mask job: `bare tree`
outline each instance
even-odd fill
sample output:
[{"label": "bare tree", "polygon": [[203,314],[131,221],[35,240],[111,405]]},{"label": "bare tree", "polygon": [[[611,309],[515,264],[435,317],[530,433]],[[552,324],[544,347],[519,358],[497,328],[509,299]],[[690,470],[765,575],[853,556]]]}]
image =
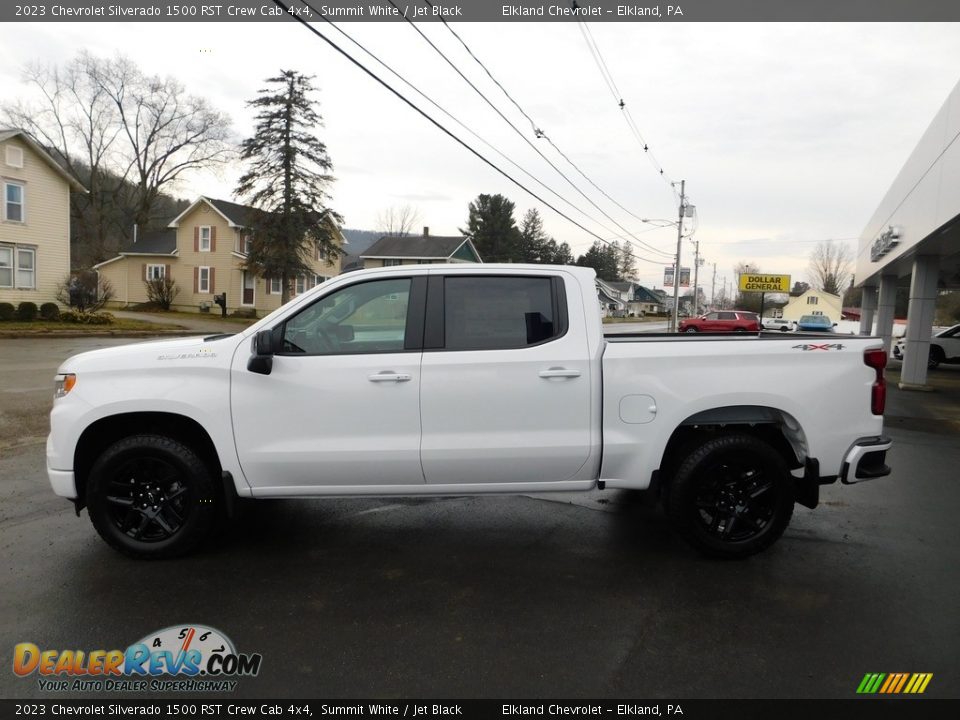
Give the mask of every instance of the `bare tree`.
[{"label": "bare tree", "polygon": [[415,227],[420,221],[420,213],[416,208],[408,204],[400,206],[394,206],[380,212],[377,217],[376,224],[376,230],[386,236],[405,236],[410,235]]},{"label": "bare tree", "polygon": [[103,259],[119,238],[127,235],[133,222],[145,228],[154,220],[160,195],[172,187],[185,172],[217,166],[232,158],[229,118],[211,108],[205,99],[189,95],[176,79],[146,76],[133,62],[121,56],[108,60],[84,52],[62,67],[37,63],[24,68],[24,82],[39,93],[36,103],[16,102],[2,105],[4,122],[32,133],[71,173],[87,186],[89,194],[72,193],[76,236],[92,262]]},{"label": "bare tree", "polygon": [[842,295],[851,278],[852,254],[848,245],[833,240],[819,242],[811,253],[808,271],[811,284],[818,289],[836,295]]},{"label": "bare tree", "polygon": [[[741,292],[737,289],[735,301],[737,307],[745,310],[760,311],[760,294],[752,292]],[[735,287],[739,288],[739,276],[743,274],[759,274],[760,270],[755,263],[741,261],[735,265],[734,269],[735,281]]]},{"label": "bare tree", "polygon": [[89,193],[71,193],[75,237],[82,238],[84,261],[97,262],[105,257],[110,236],[117,234],[115,206],[120,182],[119,174],[110,171],[120,163],[117,140],[120,129],[116,107],[96,78],[100,61],[83,51],[76,58],[62,68],[38,62],[29,64],[24,68],[23,81],[37,90],[42,100],[33,104],[20,101],[4,104],[2,108],[5,123],[29,132],[59,160],[65,169],[84,183]]},{"label": "bare tree", "polygon": [[147,76],[129,59],[118,56],[109,61],[98,61],[92,68],[93,77],[116,107],[122,134],[125,139],[124,154],[127,164],[123,175],[136,185],[133,201],[134,221],[144,228],[153,220],[152,210],[160,193],[190,170],[205,169],[225,163],[235,155],[229,146],[230,119],[212,108],[204,98],[186,94],[183,84],[174,79]]}]

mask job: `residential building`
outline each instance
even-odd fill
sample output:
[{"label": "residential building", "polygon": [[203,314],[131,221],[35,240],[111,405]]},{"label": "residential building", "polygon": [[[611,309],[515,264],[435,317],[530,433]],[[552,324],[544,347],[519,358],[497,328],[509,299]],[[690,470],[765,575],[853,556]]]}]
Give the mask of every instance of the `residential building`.
[{"label": "residential building", "polygon": [[467,262],[480,263],[482,259],[470,239],[464,236],[433,236],[429,234],[429,227],[424,227],[422,236],[383,236],[360,255],[364,269],[369,268],[414,264],[457,263]]},{"label": "residential building", "polygon": [[[243,268],[254,239],[249,228],[251,215],[256,209],[229,201],[200,197],[162,230],[143,233],[123,248],[116,257],[94,266],[102,280],[109,280],[115,292],[113,306],[122,307],[148,302],[146,280],[172,276],[180,290],[171,309],[191,311],[220,311],[213,303],[214,296],[225,292],[228,311],[248,311],[263,315],[279,307],[281,299],[281,278],[265,278]],[[312,271],[309,276],[296,279],[291,288],[292,295],[299,294],[340,273],[340,259],[327,257],[319,250],[310,262]],[[340,234],[341,246],[345,242]]]},{"label": "residential building", "polygon": [[71,175],[27,133],[18,129],[0,129],[0,178],[2,205],[0,209],[0,302],[8,302],[15,305],[27,301],[37,304],[54,301],[58,288],[70,274],[70,191],[86,192],[83,186]]},{"label": "residential building", "polygon": [[662,300],[649,289],[633,281],[619,281],[617,282],[608,282],[607,285],[619,291],[621,300],[625,301],[627,315],[638,316],[660,313],[664,310]]},{"label": "residential building", "polygon": [[803,315],[825,315],[835,322],[841,319],[842,313],[842,300],[840,296],[811,288],[798,295],[791,294],[790,300],[782,309],[780,316],[784,319],[797,322]]}]

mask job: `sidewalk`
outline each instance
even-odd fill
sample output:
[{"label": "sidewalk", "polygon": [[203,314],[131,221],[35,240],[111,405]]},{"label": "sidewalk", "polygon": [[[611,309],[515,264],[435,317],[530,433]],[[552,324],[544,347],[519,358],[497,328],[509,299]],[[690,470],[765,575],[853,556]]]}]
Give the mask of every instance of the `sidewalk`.
[{"label": "sidewalk", "polygon": [[899,389],[898,384],[900,378],[901,362],[891,359],[886,371],[887,387],[887,398],[884,427],[942,434],[960,435],[960,365],[943,365],[928,372],[927,383],[934,389],[930,392],[906,391]]}]

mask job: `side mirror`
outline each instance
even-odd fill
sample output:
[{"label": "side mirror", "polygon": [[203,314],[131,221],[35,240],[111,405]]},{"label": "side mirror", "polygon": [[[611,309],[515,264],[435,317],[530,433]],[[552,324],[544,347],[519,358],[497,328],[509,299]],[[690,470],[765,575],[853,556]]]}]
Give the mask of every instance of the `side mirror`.
[{"label": "side mirror", "polygon": [[838,323],[833,323],[833,327],[837,327],[838,325]]},{"label": "side mirror", "polygon": [[257,332],[252,343],[254,353],[248,361],[247,367],[248,371],[260,374],[268,375],[272,372],[273,356],[276,351],[274,330],[268,329]]}]

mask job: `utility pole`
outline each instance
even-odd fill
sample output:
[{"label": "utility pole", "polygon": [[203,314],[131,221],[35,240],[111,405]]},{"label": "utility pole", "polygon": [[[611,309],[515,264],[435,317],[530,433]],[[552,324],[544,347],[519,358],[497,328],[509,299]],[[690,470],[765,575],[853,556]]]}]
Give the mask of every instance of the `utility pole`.
[{"label": "utility pole", "polygon": [[681,252],[682,246],[683,222],[685,207],[685,180],[681,180],[681,186],[680,201],[677,226],[678,226],[677,246],[676,253],[674,271],[674,283],[672,323],[672,332],[678,332],[679,326],[679,295]]},{"label": "utility pole", "polygon": [[698,271],[700,263],[699,248],[699,240],[694,240],[695,249],[694,272],[694,315],[699,315],[699,299],[698,276]]},{"label": "utility pole", "polygon": [[711,306],[715,306],[715,297],[716,275],[716,263],[713,263],[713,269],[711,289]]}]

